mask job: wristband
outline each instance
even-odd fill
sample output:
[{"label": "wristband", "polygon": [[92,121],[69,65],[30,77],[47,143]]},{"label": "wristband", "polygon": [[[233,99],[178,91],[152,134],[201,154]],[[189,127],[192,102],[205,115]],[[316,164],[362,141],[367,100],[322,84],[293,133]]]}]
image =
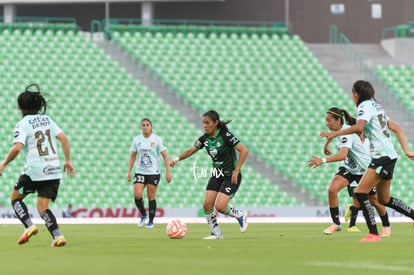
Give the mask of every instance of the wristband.
[{"label": "wristband", "polygon": [[176,157],[174,157],[173,160],[174,162],[178,162],[180,160],[178,156]]},{"label": "wristband", "polygon": [[327,159],[326,158],[322,158],[322,163],[327,163]]}]

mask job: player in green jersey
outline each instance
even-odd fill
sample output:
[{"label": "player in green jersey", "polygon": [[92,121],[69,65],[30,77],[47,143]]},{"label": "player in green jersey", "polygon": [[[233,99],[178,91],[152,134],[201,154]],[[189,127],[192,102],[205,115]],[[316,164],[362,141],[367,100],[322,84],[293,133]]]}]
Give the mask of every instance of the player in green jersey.
[{"label": "player in green jersey", "polygon": [[359,241],[364,242],[380,242],[381,238],[378,233],[373,206],[369,203],[368,194],[373,187],[377,187],[377,194],[380,203],[397,211],[414,220],[414,210],[405,203],[394,197],[390,196],[390,190],[394,169],[398,156],[394,146],[392,132],[395,134],[405,155],[412,160],[414,160],[414,153],[410,151],[403,132],[401,128],[394,122],[389,119],[383,108],[375,98],[375,91],[371,84],[367,81],[359,80],[354,83],[352,89],[353,100],[357,107],[358,114],[356,123],[348,128],[339,131],[331,132],[321,132],[320,136],[327,138],[328,141],[337,136],[358,133],[364,131],[370,142],[371,161],[360,182],[355,192],[355,196],[360,204],[370,233],[364,238]]},{"label": "player in green jersey", "polygon": [[[51,118],[45,114],[47,107],[47,101],[40,92],[38,85],[32,84],[22,93],[18,97],[18,107],[24,117],[16,124],[14,135],[14,144],[7,155],[4,161],[0,163],[0,176],[8,164],[23,150],[25,154],[25,159],[24,172],[19,178],[11,194],[11,203],[17,217],[25,227],[23,234],[18,240],[18,244],[23,244],[29,241],[32,236],[38,233],[37,226],[32,222],[26,205],[23,200],[27,195],[37,192],[38,196],[37,201],[37,209],[41,217],[45,222],[47,228],[53,238],[52,246],[54,247],[66,245],[66,241],[60,230],[55,217],[49,207],[50,200],[54,201],[57,197],[62,172],[60,167],[60,163],[57,152],[56,139],[61,143],[65,159],[64,168],[68,176],[73,176],[76,172],[72,165],[70,157],[70,147],[68,139],[63,132]],[[28,91],[32,87],[38,88],[36,92]]]},{"label": "player in green jersey", "polygon": [[[184,160],[203,148],[205,148],[207,153],[212,159],[213,171],[206,187],[206,191],[203,205],[205,216],[210,227],[212,234],[204,239],[222,239],[223,237],[218,224],[214,209],[223,214],[236,218],[240,226],[241,233],[247,231],[247,211],[239,210],[229,204],[230,199],[235,195],[241,183],[242,175],[240,170],[248,155],[248,148],[239,141],[228,129],[226,125],[229,121],[225,122],[221,121],[218,112],[211,110],[203,114],[202,119],[205,134],[198,138],[195,144],[170,161],[170,166],[174,167],[178,161]],[[236,149],[239,153],[239,158],[237,158]]]}]

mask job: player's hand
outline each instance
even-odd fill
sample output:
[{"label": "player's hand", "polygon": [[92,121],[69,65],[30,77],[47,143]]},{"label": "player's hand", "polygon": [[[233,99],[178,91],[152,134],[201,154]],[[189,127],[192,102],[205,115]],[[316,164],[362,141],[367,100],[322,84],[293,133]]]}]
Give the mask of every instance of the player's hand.
[{"label": "player's hand", "polygon": [[166,179],[168,183],[170,183],[172,179],[172,178],[170,173],[166,173]]},{"label": "player's hand", "polygon": [[170,167],[174,167],[178,162],[179,161],[179,157],[176,157],[174,158],[169,161],[169,165]]},{"label": "player's hand", "polygon": [[332,154],[328,147],[327,147],[323,149],[325,150],[324,151],[325,155],[330,156]]},{"label": "player's hand", "polygon": [[324,137],[328,140],[330,140],[334,138],[335,137],[335,133],[333,132],[321,132],[320,135],[322,137]]},{"label": "player's hand", "polygon": [[308,165],[313,168],[315,168],[323,163],[322,159],[319,157],[315,155],[313,155],[313,159],[308,161]]},{"label": "player's hand", "polygon": [[[409,151],[410,152],[406,152],[405,154],[409,159],[414,160],[414,153]],[[0,176],[1,174],[1,169],[0,171]]]},{"label": "player's hand", "polygon": [[66,161],[64,164],[64,171],[66,172],[67,176],[71,177],[76,175],[76,173],[77,173],[72,164],[71,161]]},{"label": "player's hand", "polygon": [[234,170],[232,175],[231,178],[231,183],[234,184],[238,184],[238,180],[239,170]]},{"label": "player's hand", "polygon": [[128,182],[131,182],[132,178],[130,173],[128,173],[127,176],[128,177],[126,177]]}]

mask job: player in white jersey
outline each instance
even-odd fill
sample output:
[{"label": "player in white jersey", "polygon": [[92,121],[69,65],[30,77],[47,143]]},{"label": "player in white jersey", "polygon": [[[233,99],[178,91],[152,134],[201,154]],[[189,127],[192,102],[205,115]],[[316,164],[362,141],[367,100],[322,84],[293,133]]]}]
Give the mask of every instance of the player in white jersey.
[{"label": "player in white jersey", "polygon": [[[324,163],[328,163],[341,161],[341,164],[336,174],[329,185],[328,194],[329,208],[333,224],[324,230],[323,233],[329,235],[341,230],[341,226],[339,216],[338,192],[347,186],[349,195],[353,197],[354,203],[352,207],[352,217],[348,231],[351,232],[360,232],[355,226],[356,219],[359,207],[359,203],[354,196],[351,184],[356,181],[357,185],[371,160],[367,146],[363,142],[360,135],[354,134],[338,136],[336,146],[339,151],[336,155],[332,155],[328,148],[328,144],[325,144],[324,152],[330,157],[322,158],[315,156],[308,162],[310,166],[314,168]],[[337,131],[345,129],[356,123],[356,121],[346,110],[333,107],[327,111],[325,118],[326,120],[326,126],[332,131]],[[390,232],[390,225],[387,213],[385,207],[378,202],[374,188],[369,194],[369,200],[377,210],[383,222],[383,236],[389,236]]]},{"label": "player in white jersey", "polygon": [[166,172],[166,178],[167,182],[171,182],[171,177],[167,151],[167,150],[161,138],[152,132],[152,123],[150,119],[145,118],[141,120],[141,126],[142,134],[135,137],[132,142],[130,151],[131,152],[128,169],[127,178],[128,182],[132,180],[131,173],[135,163],[134,196],[135,204],[141,214],[141,218],[138,227],[142,227],[147,219],[147,214],[144,206],[143,197],[144,188],[147,187],[147,196],[149,204],[149,220],[146,226],[148,228],[153,228],[153,222],[156,212],[156,197],[157,187],[160,180],[160,154],[163,158]]},{"label": "player in white jersey", "polygon": [[337,136],[365,131],[365,135],[370,139],[371,162],[356,190],[355,195],[361,206],[370,233],[364,238],[359,241],[364,242],[377,242],[381,241],[376,224],[374,211],[372,206],[368,200],[368,193],[373,187],[377,187],[377,194],[380,203],[397,211],[413,219],[414,221],[414,210],[397,198],[390,196],[390,191],[391,181],[393,177],[394,167],[398,157],[392,141],[391,131],[395,133],[403,151],[407,157],[414,161],[414,153],[410,151],[402,130],[399,126],[388,118],[384,110],[375,98],[375,92],[371,84],[366,81],[360,80],[355,82],[352,89],[353,99],[358,108],[358,115],[356,124],[346,129],[335,132],[323,132],[319,135],[329,140]]},{"label": "player in white jersey", "polygon": [[[18,244],[23,244],[29,241],[32,236],[38,233],[38,229],[31,219],[26,205],[23,200],[28,194],[38,192],[37,208],[41,217],[45,222],[47,228],[53,238],[52,246],[54,247],[66,245],[66,241],[60,230],[55,217],[49,207],[50,200],[55,201],[57,195],[62,174],[59,160],[57,152],[56,139],[60,141],[63,151],[65,157],[64,168],[68,175],[72,176],[76,173],[72,165],[70,157],[70,146],[67,138],[62,131],[49,116],[45,115],[47,107],[47,101],[40,92],[38,85],[32,84],[22,93],[18,97],[18,107],[21,111],[23,118],[17,123],[14,133],[14,144],[5,158],[0,164],[0,174],[1,176],[6,166],[23,150],[25,154],[25,160],[23,173],[18,180],[11,195],[11,203],[17,217],[25,227],[24,234],[18,239]],[[36,92],[28,91],[32,87],[38,88]]]}]

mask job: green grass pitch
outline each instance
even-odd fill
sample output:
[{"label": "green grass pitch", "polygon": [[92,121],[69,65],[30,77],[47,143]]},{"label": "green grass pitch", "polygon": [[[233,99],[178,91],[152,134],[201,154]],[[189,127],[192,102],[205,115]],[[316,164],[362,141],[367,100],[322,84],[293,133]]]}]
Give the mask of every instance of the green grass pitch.
[{"label": "green grass pitch", "polygon": [[240,233],[237,224],[220,224],[225,240],[202,240],[209,232],[207,224],[188,224],[189,232],[185,238],[180,240],[169,239],[165,232],[165,224],[156,224],[154,229],[138,228],[134,224],[84,225],[62,224],[61,228],[68,242],[64,248],[50,248],[51,238],[44,225],[39,225],[39,233],[26,244],[21,246],[17,245],[17,240],[24,228],[20,225],[0,225],[0,274],[16,274],[81,274],[90,275],[114,274],[118,275],[133,274],[305,274],[414,274],[414,230],[410,223],[394,223],[392,227],[392,236],[379,243],[361,243],[357,241],[368,233],[365,224],[357,224],[362,233],[350,233],[345,230],[330,236],[323,235],[322,230],[330,224],[250,224],[246,233]]}]

